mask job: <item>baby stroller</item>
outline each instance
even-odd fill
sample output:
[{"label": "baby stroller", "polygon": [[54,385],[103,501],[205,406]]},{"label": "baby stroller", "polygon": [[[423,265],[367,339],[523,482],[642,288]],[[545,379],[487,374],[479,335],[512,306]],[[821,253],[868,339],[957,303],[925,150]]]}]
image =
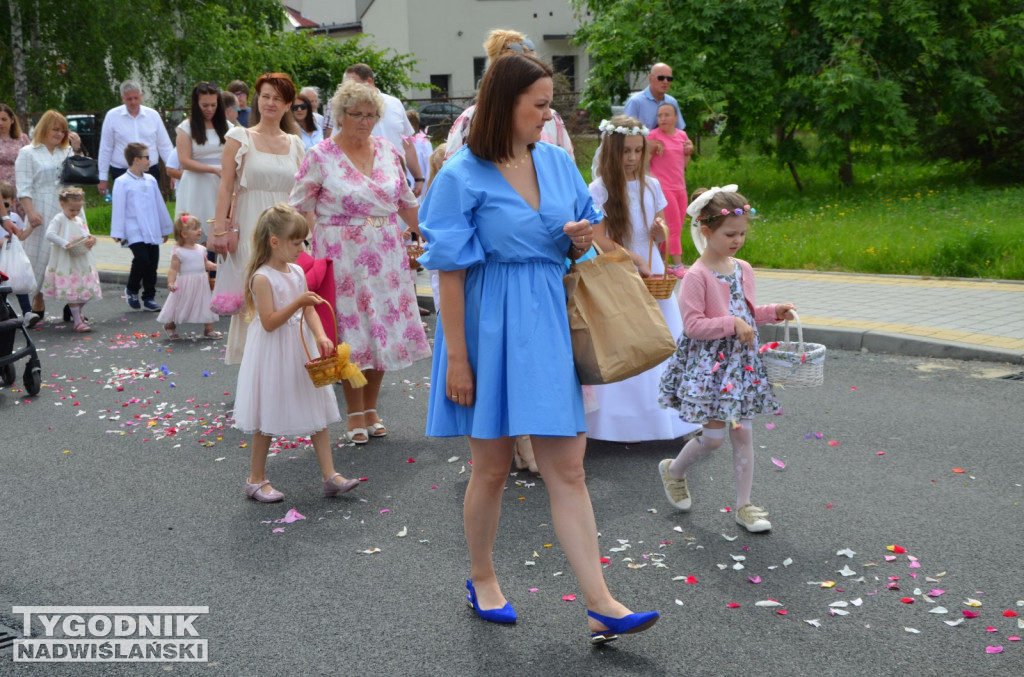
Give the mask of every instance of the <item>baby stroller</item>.
[{"label": "baby stroller", "polygon": [[[41,387],[41,367],[34,344],[22,321],[8,302],[7,297],[13,290],[4,284],[8,277],[0,271],[0,384],[5,386],[13,384],[16,379],[16,370],[15,363],[27,356],[29,360],[24,372],[23,381],[25,389],[31,397],[37,395]],[[26,347],[14,351],[15,336],[19,330],[25,338]]]}]

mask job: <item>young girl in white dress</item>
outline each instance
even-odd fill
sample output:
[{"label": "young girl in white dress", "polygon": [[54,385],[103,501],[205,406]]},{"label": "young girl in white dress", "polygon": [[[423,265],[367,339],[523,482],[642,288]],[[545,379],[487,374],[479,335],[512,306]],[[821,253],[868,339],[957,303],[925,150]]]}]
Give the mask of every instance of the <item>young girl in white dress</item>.
[{"label": "young girl in white dress", "polygon": [[678,341],[676,353],[670,358],[661,383],[660,403],[679,411],[679,415],[704,426],[701,436],[688,442],[674,459],[662,459],[658,469],[668,501],[680,510],[689,510],[692,504],[685,471],[723,445],[727,431],[732,447],[737,496],[735,521],[750,532],[765,532],[772,528],[767,511],[751,503],[754,466],[753,415],[779,409],[759,353],[757,325],[785,320],[795,308],[791,303],[755,306],[754,273],[749,263],[734,257],[745,241],[749,214],[755,213],[734,184],[695,191],[686,212],[692,217],[691,234],[701,256],[685,274],[680,302],[684,317],[685,333]]},{"label": "young girl in white dress", "polygon": [[58,195],[61,212],[55,215],[48,225],[46,238],[51,244],[51,253],[45,272],[42,292],[45,298],[63,301],[69,305],[76,332],[90,332],[91,328],[83,319],[82,308],[87,301],[102,298],[98,273],[92,252],[96,239],[90,232],[81,214],[84,206],[85,197],[82,188],[74,187],[61,190]]},{"label": "young girl in white dress", "polygon": [[253,235],[252,254],[247,272],[246,311],[249,323],[236,391],[234,427],[253,435],[250,474],[245,487],[246,495],[260,502],[277,502],[285,497],[271,486],[265,476],[266,460],[272,436],[294,436],[312,433],[311,439],[321,471],[324,496],[332,496],[349,491],[359,484],[358,480],[345,478],[334,469],[328,425],[342,420],[333,388],[314,386],[304,367],[306,359],[300,335],[300,317],[304,319],[303,326],[307,345],[315,345],[323,356],[333,353],[335,346],[325,333],[313,306],[326,302],[320,296],[307,290],[304,272],[295,262],[309,233],[307,221],[288,204],[277,204],[264,211],[257,221]]},{"label": "young girl in white dress", "polygon": [[178,246],[173,250],[167,280],[170,294],[156,320],[164,324],[165,337],[173,341],[181,338],[177,331],[179,323],[204,323],[203,338],[213,340],[222,338],[222,334],[213,328],[219,316],[210,309],[212,294],[207,273],[216,270],[216,264],[208,260],[206,248],[198,243],[203,239],[202,226],[197,218],[187,213],[181,213],[174,221],[174,237]]},{"label": "young girl in white dress", "polygon": [[[664,264],[657,252],[648,265],[649,243],[652,237],[659,242],[664,240],[663,212],[667,203],[657,179],[645,175],[647,128],[634,118],[621,115],[601,123],[602,136],[597,168],[597,178],[590,185],[590,192],[596,207],[604,211],[604,220],[594,225],[594,242],[604,251],[625,248],[643,278],[664,273]],[[587,414],[587,438],[618,442],[675,439],[699,430],[699,426],[687,423],[676,414],[660,407],[657,400],[659,382],[665,365],[660,365],[624,381],[593,387],[592,391],[597,401],[597,409]],[[674,339],[682,335],[682,319],[674,297],[657,302]]]}]

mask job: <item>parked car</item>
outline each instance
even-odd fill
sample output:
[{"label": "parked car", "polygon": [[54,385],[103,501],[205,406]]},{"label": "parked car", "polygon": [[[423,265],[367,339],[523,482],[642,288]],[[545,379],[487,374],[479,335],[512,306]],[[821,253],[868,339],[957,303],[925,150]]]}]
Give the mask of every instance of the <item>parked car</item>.
[{"label": "parked car", "polygon": [[443,130],[445,134],[465,108],[450,102],[431,102],[421,105],[418,109],[420,117],[421,128],[429,128],[429,133],[433,134]]},{"label": "parked car", "polygon": [[82,143],[82,149],[88,157],[98,158],[98,150],[100,142],[100,125],[96,115],[88,114],[71,114],[67,116],[69,131],[77,133],[81,139]]}]

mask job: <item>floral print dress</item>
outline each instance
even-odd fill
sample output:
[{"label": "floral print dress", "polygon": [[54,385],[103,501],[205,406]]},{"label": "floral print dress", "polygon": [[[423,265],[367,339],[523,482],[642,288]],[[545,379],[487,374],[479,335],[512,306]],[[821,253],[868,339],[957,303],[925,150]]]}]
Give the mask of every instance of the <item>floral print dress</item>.
[{"label": "floral print dress", "polygon": [[406,250],[397,213],[399,209],[416,208],[418,203],[407,183],[398,153],[388,141],[373,136],[374,162],[370,177],[358,170],[333,139],[327,139],[308,150],[297,175],[289,202],[300,212],[314,212],[316,225],[312,237],[312,257],[332,259],[335,279],[338,338],[351,346],[351,359],[362,368],[386,371],[402,369],[432,354],[419,313]]},{"label": "floral print dress", "polygon": [[712,271],[717,281],[730,286],[730,314],[747,322],[754,330],[753,346],[741,343],[735,335],[709,340],[690,339],[684,334],[677,343],[677,350],[670,359],[661,379],[659,401],[662,407],[678,410],[682,418],[692,423],[704,424],[712,420],[717,420],[737,423],[742,419],[748,419],[765,411],[776,412],[779,406],[769,382],[758,348],[759,343],[757,326],[742,290],[740,266],[736,264],[731,275],[723,275]]}]

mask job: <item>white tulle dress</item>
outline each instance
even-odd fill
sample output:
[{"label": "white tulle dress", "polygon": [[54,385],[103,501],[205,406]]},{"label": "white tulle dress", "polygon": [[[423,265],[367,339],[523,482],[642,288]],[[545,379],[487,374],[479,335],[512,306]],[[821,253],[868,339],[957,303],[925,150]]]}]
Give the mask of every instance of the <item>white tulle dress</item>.
[{"label": "white tulle dress", "polygon": [[201,244],[191,248],[176,246],[171,255],[179,259],[179,272],[175,281],[177,289],[168,296],[156,321],[164,324],[171,323],[177,324],[192,323],[204,324],[217,322],[220,317],[209,309],[212,295],[205,266],[207,251]]},{"label": "white tulle dress", "polygon": [[[318,432],[342,420],[333,388],[314,386],[304,367],[307,360],[300,337],[300,309],[285,324],[268,333],[257,316],[249,325],[237,383],[234,416],[234,427],[249,434],[259,431],[267,435],[297,436]],[[253,275],[264,275],[270,283],[275,310],[281,309],[306,290],[305,274],[298,265],[289,264],[289,273],[283,273],[264,264]],[[312,358],[318,356],[315,340],[307,325],[302,325]]]}]

